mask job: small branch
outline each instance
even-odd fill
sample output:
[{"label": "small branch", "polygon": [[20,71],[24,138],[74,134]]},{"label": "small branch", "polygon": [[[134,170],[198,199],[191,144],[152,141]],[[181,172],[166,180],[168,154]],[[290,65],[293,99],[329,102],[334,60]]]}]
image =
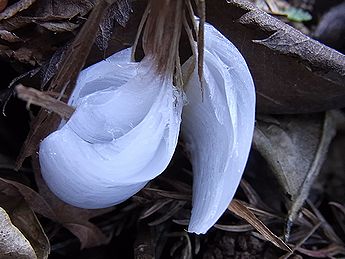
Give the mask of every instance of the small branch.
[{"label": "small branch", "polygon": [[19,98],[29,103],[28,104],[28,105],[33,104],[40,106],[48,110],[56,113],[60,116],[65,119],[69,119],[72,115],[75,110],[74,108],[61,101],[58,100],[45,93],[40,91],[33,88],[28,88],[21,84],[20,84],[15,87],[15,88],[18,98]]}]

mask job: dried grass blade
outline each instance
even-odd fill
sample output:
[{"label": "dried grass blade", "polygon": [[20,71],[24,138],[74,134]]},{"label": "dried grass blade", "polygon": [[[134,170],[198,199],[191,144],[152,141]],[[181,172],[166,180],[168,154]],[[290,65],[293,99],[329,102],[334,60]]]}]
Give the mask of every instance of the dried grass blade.
[{"label": "dried grass blade", "polygon": [[[336,258],[333,256],[338,255],[345,255],[345,250],[344,246],[340,245],[333,244],[318,250],[310,250],[303,248],[299,248],[296,250],[305,255],[316,258]],[[343,257],[336,257],[339,258],[345,258]]]},{"label": "dried grass blade", "polygon": [[336,202],[330,202],[329,205],[330,205],[337,209],[334,213],[335,215],[335,217],[344,233],[345,233],[345,207],[342,205]]},{"label": "dried grass blade", "polygon": [[147,224],[150,226],[155,226],[160,224],[164,222],[175,215],[179,210],[183,208],[186,203],[186,201],[177,201],[173,203],[166,214],[156,220],[153,221]]},{"label": "dried grass blade", "polygon": [[155,212],[159,210],[166,205],[173,201],[174,200],[168,199],[164,200],[159,200],[155,202],[152,206],[144,211],[139,218],[139,219],[143,219],[148,217],[155,213]]},{"label": "dried grass blade", "polygon": [[50,111],[52,111],[56,113],[60,116],[65,119],[69,119],[72,115],[75,110],[74,108],[70,106],[65,103],[58,100],[45,93],[40,91],[33,88],[28,88],[21,84],[20,84],[15,87],[15,89],[17,94],[19,98],[23,100],[28,102],[28,105],[33,104],[40,106]]},{"label": "dried grass blade", "polygon": [[278,247],[285,251],[292,252],[291,248],[281,239],[268,229],[266,225],[262,222],[245,206],[239,201],[237,200],[233,200],[228,207],[228,209],[236,215],[242,218],[248,222],[250,224],[264,237],[273,244]]},{"label": "dried grass blade", "polygon": [[173,192],[167,191],[151,188],[145,188],[145,190],[150,191],[152,191],[163,197],[164,197],[177,200],[183,200],[190,201],[192,199],[191,195],[178,193],[177,192]]},{"label": "dried grass blade", "polygon": [[314,204],[307,200],[308,204],[319,221],[322,222],[321,228],[323,229],[325,235],[331,240],[336,243],[342,243],[342,240],[338,236],[334,230],[331,226],[326,220],[320,212],[314,205]]},{"label": "dried grass blade", "polygon": [[255,228],[253,226],[249,224],[237,225],[228,225],[216,224],[213,226],[217,229],[218,229],[230,232],[244,232],[251,231]]},{"label": "dried grass blade", "polygon": [[[294,251],[301,247],[313,234],[320,226],[321,224],[321,222],[320,222],[314,226],[304,237],[300,240],[292,250]],[[287,254],[280,257],[279,259],[288,259],[290,257],[291,253],[287,253]]]}]

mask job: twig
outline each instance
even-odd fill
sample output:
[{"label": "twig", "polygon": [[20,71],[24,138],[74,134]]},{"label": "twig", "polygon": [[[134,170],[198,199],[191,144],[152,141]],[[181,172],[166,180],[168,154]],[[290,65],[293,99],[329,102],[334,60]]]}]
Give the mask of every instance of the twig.
[{"label": "twig", "polygon": [[33,88],[28,88],[21,84],[20,84],[15,87],[15,90],[19,98],[25,101],[30,105],[31,103],[42,107],[48,110],[56,113],[60,116],[65,119],[69,119],[72,115],[75,110],[74,108],[61,101],[58,100],[45,93],[40,91]]}]

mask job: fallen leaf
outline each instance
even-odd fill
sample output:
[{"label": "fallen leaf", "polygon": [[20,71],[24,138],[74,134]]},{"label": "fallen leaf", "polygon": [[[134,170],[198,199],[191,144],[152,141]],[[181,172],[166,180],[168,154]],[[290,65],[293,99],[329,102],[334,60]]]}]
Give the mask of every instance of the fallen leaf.
[{"label": "fallen leaf", "polygon": [[45,199],[32,189],[25,185],[16,181],[13,181],[2,178],[0,178],[0,191],[10,199],[20,196],[25,199],[25,201],[29,204],[30,208],[41,215],[54,221],[58,221],[57,217],[55,213]]},{"label": "fallen leaf", "polygon": [[335,124],[332,117],[332,112],[327,112],[324,114],[290,115],[271,117],[266,116],[262,118],[258,118],[254,134],[254,146],[266,160],[280,183],[286,195],[287,206],[289,211],[288,215],[287,236],[289,231],[289,227],[307,198],[311,187],[325,159],[328,148],[331,141],[335,134]]},{"label": "fallen leaf", "polygon": [[17,2],[8,7],[2,12],[0,14],[0,20],[7,19],[15,15],[19,12],[24,10],[30,7],[36,0],[21,0]]},{"label": "fallen leaf", "polygon": [[292,21],[299,22],[303,22],[312,20],[312,17],[310,13],[301,9],[293,7],[291,7],[284,11],[287,16],[288,19]]},{"label": "fallen leaf", "polygon": [[291,248],[286,244],[278,237],[271,231],[267,228],[267,226],[263,223],[244,205],[239,201],[235,199],[229,204],[228,209],[236,215],[244,219],[245,220],[257,230],[265,239],[269,241],[276,246],[283,250],[287,251],[292,252]]},{"label": "fallen leaf", "polygon": [[36,9],[34,9],[31,15],[35,20],[40,21],[53,21],[70,20],[78,16],[85,16],[94,6],[94,4],[98,1],[94,0],[85,0],[81,1],[71,0],[47,0],[40,2]]},{"label": "fallen leaf", "polygon": [[8,214],[6,212],[1,206],[0,208],[0,257],[4,259],[16,258],[19,259],[37,259],[35,252],[30,243],[20,231],[17,227],[13,225]]},{"label": "fallen leaf", "polygon": [[56,32],[67,32],[72,31],[79,27],[79,25],[71,22],[39,22],[38,24],[43,27],[51,31]]},{"label": "fallen leaf", "polygon": [[108,43],[110,39],[113,32],[113,30],[115,19],[118,24],[119,24],[124,27],[129,19],[129,15],[131,10],[131,8],[127,0],[118,0],[109,7],[102,21],[99,26],[99,28],[95,42],[97,46],[100,50],[104,52],[108,47]]},{"label": "fallen leaf", "polygon": [[207,20],[233,42],[245,58],[253,76],[257,95],[257,111],[263,113],[300,113],[322,111],[345,106],[345,56],[334,50],[308,37],[290,26],[262,11],[249,2],[240,0],[208,0],[207,5]]},{"label": "fallen leaf", "polygon": [[9,0],[0,0],[0,12],[1,12],[7,7],[8,1]]},{"label": "fallen leaf", "polygon": [[8,42],[18,42],[23,41],[20,38],[13,33],[5,30],[0,30],[0,38]]},{"label": "fallen leaf", "polygon": [[25,199],[19,198],[18,201],[12,198],[11,200],[12,206],[8,206],[5,208],[9,214],[13,224],[20,230],[23,235],[27,238],[35,252],[36,256],[40,259],[47,259],[50,252],[50,246],[49,241],[45,233],[34,212],[30,209],[28,205],[24,200]]},{"label": "fallen leaf", "polygon": [[7,180],[7,179],[0,178],[0,187],[1,193],[5,195],[7,200],[19,197],[24,199],[32,210],[41,215],[54,221],[59,223],[78,237],[81,242],[81,248],[86,248],[96,246],[107,243],[109,240],[101,231],[97,226],[89,222],[90,219],[108,212],[112,210],[112,208],[99,210],[87,210],[74,207],[65,203],[60,200],[48,189],[40,175],[36,175],[36,183],[39,189],[39,193],[36,192],[29,187],[16,181]]}]

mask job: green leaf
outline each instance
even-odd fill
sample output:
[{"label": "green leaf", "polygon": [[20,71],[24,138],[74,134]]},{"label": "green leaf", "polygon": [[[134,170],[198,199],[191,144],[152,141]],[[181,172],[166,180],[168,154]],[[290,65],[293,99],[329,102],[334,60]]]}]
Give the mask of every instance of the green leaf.
[{"label": "green leaf", "polygon": [[291,7],[284,11],[284,12],[287,16],[288,19],[295,22],[302,22],[309,21],[313,18],[312,17],[310,13],[299,8]]}]

